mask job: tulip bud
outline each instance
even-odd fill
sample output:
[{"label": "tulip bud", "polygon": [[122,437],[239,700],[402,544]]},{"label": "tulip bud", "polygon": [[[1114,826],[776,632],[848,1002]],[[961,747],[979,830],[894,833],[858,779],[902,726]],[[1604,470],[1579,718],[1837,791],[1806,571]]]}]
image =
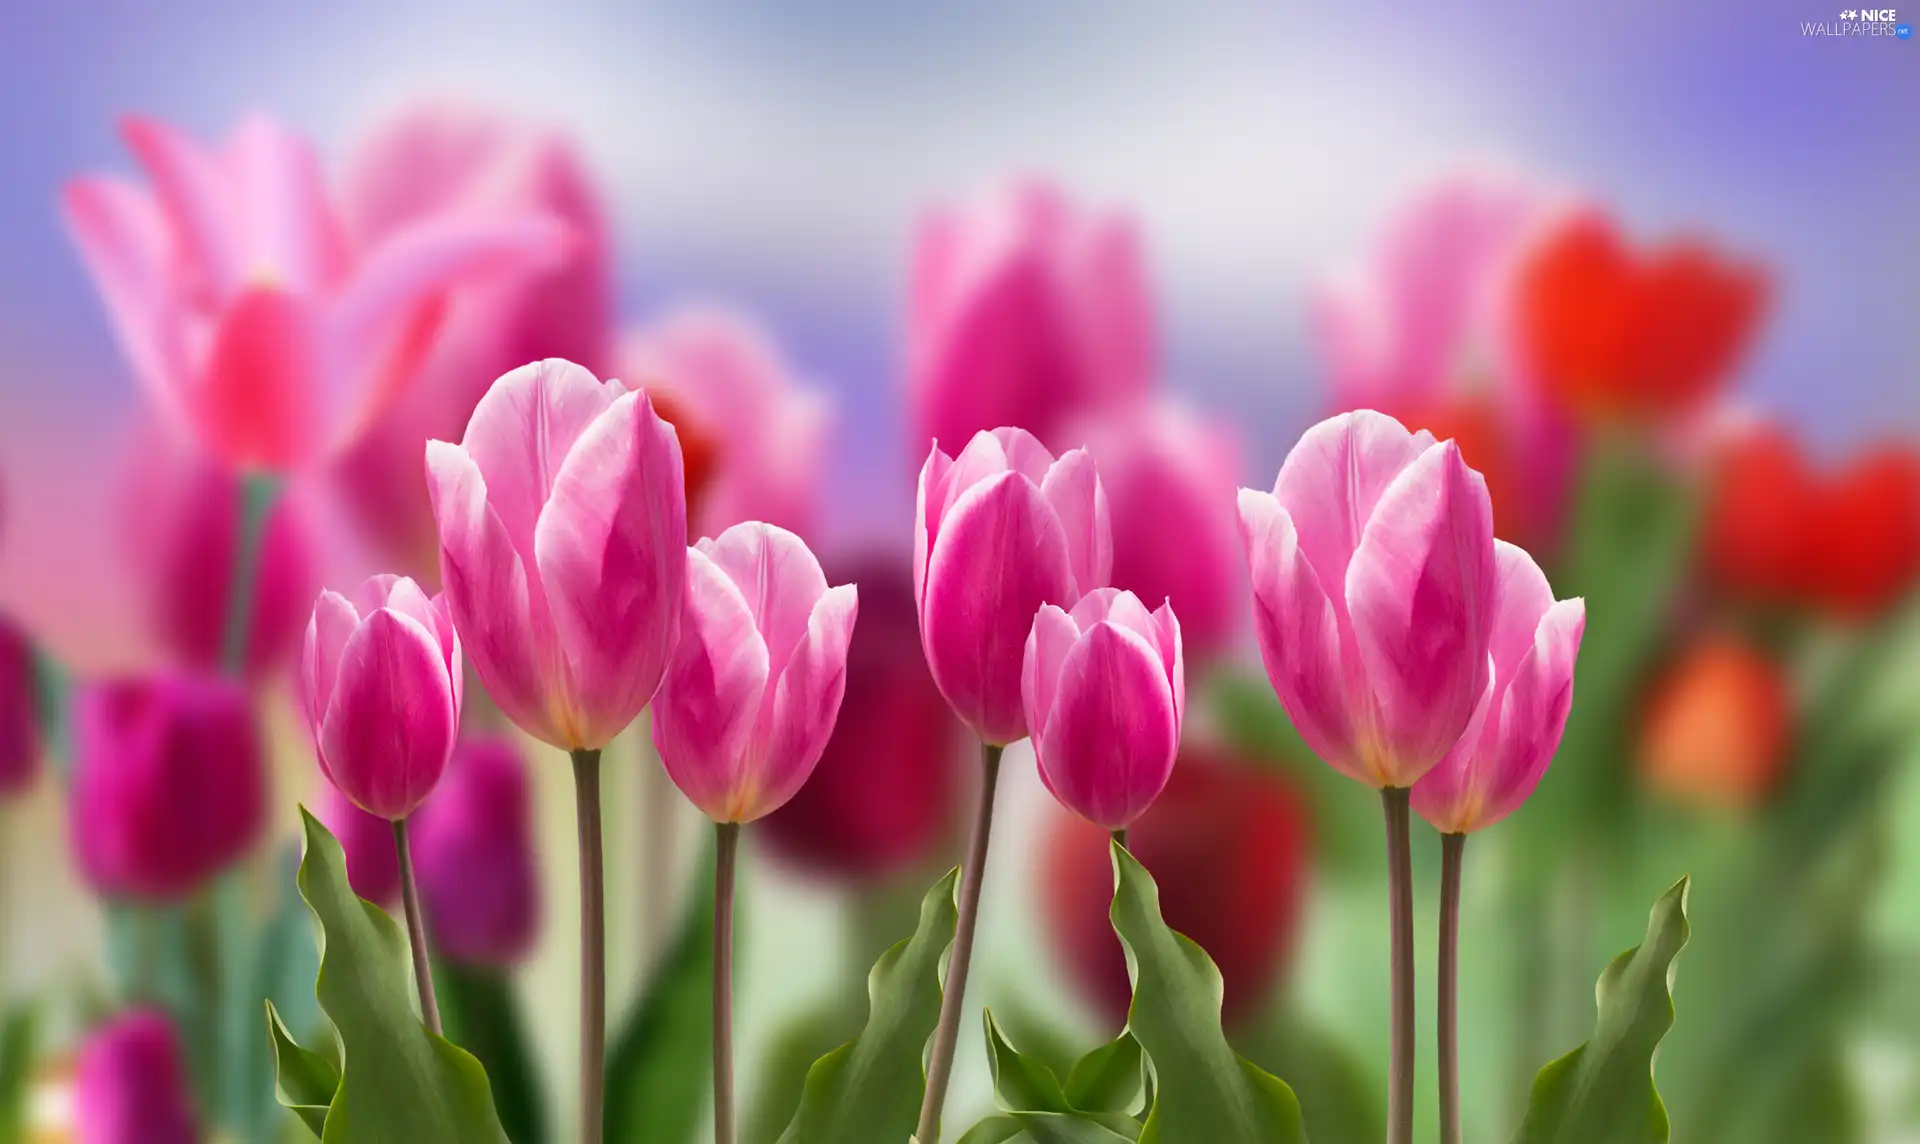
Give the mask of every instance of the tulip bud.
[{"label": "tulip bud", "polygon": [[585,369],[559,359],[524,366],[498,379],[477,406],[460,445],[433,440],[427,447],[428,478],[440,531],[442,576],[449,611],[488,694],[521,729],[561,749],[600,749],[632,721],[656,692],[678,638],[686,581],[686,512],[683,463],[674,430],[657,416],[645,394],[600,381]]},{"label": "tulip bud", "polygon": [[762,820],[761,837],[780,855],[812,873],[854,878],[873,876],[919,861],[944,838],[955,807],[961,728],[934,684],[921,651],[909,569],[905,563],[868,558],[837,578],[860,585],[860,615],[849,646],[845,693],[835,728],[811,777],[786,805]]},{"label": "tulip bud", "polygon": [[1076,449],[1056,459],[1030,434],[1016,427],[978,433],[956,459],[934,447],[920,475],[916,511],[915,588],[923,647],[936,684],[959,716],[987,743],[1005,745],[1029,733],[1020,695],[1023,648],[1042,603],[1069,604],[1108,581],[1112,558],[1108,505],[1090,455]]},{"label": "tulip bud", "polygon": [[81,1047],[76,1070],[72,1111],[76,1144],[197,1144],[200,1138],[177,1038],[166,1017],[155,1011],[134,1011],[93,1032]]},{"label": "tulip bud", "polygon": [[75,765],[71,802],[71,835],[79,867],[97,891],[107,896],[159,901],[183,899],[249,851],[264,827],[266,772],[260,741],[245,689],[231,680],[181,675],[83,685],[74,707]]},{"label": "tulip bud", "polygon": [[1712,634],[1695,640],[1653,684],[1640,731],[1639,765],[1642,779],[1661,796],[1686,804],[1740,809],[1756,807],[1770,795],[1780,777],[1792,732],[1791,695],[1783,671],[1775,661],[1734,637]]},{"label": "tulip bud", "polygon": [[307,718],[322,771],[338,789],[363,810],[389,820],[405,819],[425,800],[438,781],[452,751],[458,729],[464,677],[460,643],[439,597],[430,599],[409,579],[384,574],[368,580],[351,600],[329,589],[316,602],[303,647],[301,685]]},{"label": "tulip bud", "polygon": [[1465,465],[1457,447],[1369,410],[1335,417],[1310,429],[1287,457],[1272,493],[1240,491],[1241,528],[1251,567],[1256,635],[1272,685],[1305,741],[1326,763],[1377,788],[1409,788],[1449,752],[1468,726],[1488,687],[1491,626],[1497,587],[1490,500],[1482,477]]},{"label": "tulip bud", "polygon": [[1109,831],[1126,829],[1150,806],[1168,780],[1179,745],[1185,698],[1184,664],[1179,623],[1169,603],[1150,614],[1133,594],[1106,587],[1089,593],[1069,612],[1049,603],[1039,609],[1024,653],[1023,696],[1042,781],[1062,804]]},{"label": "tulip bud", "polygon": [[828,743],[844,692],[848,649],[859,605],[853,584],[829,588],[815,556],[796,535],[763,523],[749,521],[701,542],[688,552],[686,606],[679,649],[654,707],[653,740],[669,777],[695,805],[716,822],[752,822],[785,804],[807,779]]},{"label": "tulip bud", "polygon": [[531,950],[539,934],[541,899],[535,848],[533,812],[524,760],[513,745],[503,740],[465,741],[455,751],[443,782],[411,823],[413,855],[425,915],[437,949],[456,961],[476,965],[508,966],[522,960]]},{"label": "tulip bud", "polygon": [[[1182,753],[1162,795],[1129,831],[1128,849],[1156,879],[1166,924],[1201,945],[1219,968],[1224,982],[1223,1018],[1230,1026],[1253,1017],[1280,975],[1298,938],[1309,872],[1309,823],[1304,800],[1268,766],[1190,747]],[[1115,1027],[1124,1023],[1132,995],[1126,959],[1108,918],[1114,882],[1107,832],[1073,814],[1050,813],[1040,859],[1044,931],[1080,993]]]},{"label": "tulip bud", "polygon": [[1474,720],[1446,757],[1415,784],[1411,796],[1412,808],[1443,833],[1469,833],[1495,824],[1519,807],[1531,795],[1558,748],[1573,699],[1574,668],[1586,621],[1583,599],[1556,601],[1544,575],[1525,550],[1497,540],[1498,582],[1491,639],[1492,674],[1486,696]]},{"label": "tulip bud", "polygon": [[330,784],[320,794],[315,814],[339,842],[344,853],[350,887],[358,897],[390,909],[400,901],[400,877],[393,827],[391,821],[362,810]]},{"label": "tulip bud", "polygon": [[39,702],[36,670],[32,646],[27,637],[4,616],[0,614],[0,804],[19,795],[32,785],[39,771],[41,755]]}]

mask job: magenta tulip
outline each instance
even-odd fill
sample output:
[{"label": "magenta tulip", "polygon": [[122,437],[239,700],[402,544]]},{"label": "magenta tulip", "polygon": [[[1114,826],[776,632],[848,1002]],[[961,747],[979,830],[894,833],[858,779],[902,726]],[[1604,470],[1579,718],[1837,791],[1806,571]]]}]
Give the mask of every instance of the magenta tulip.
[{"label": "magenta tulip", "polygon": [[1150,613],[1132,593],[1106,587],[1089,593],[1069,612],[1049,603],[1039,608],[1024,654],[1022,691],[1042,781],[1063,805],[1110,831],[1125,830],[1152,804],[1169,779],[1179,745],[1186,696],[1180,625],[1169,603]]},{"label": "magenta tulip", "polygon": [[1272,493],[1240,490],[1241,527],[1251,567],[1256,633],[1271,682],[1304,740],[1322,759],[1352,777],[1381,789],[1409,788],[1445,756],[1467,727],[1487,688],[1497,582],[1490,504],[1484,480],[1464,463],[1456,446],[1407,429],[1386,415],[1364,411],[1334,417],[1310,429],[1286,459]]},{"label": "magenta tulip", "polygon": [[169,1020],[158,1011],[136,1010],[123,1015],[88,1036],[79,1052],[73,1089],[72,1120],[76,1144],[198,1144],[200,1137],[179,1043]]},{"label": "magenta tulip", "polygon": [[508,967],[528,955],[539,933],[541,900],[535,849],[533,811],[525,764],[515,746],[503,740],[465,741],[456,750],[443,782],[413,822],[414,860],[427,923],[437,951],[461,963]]},{"label": "magenta tulip", "polygon": [[1089,212],[1056,188],[1040,183],[1020,183],[1001,188],[966,210],[937,209],[922,225],[914,253],[908,335],[909,396],[917,443],[957,441],[999,426],[1019,426],[1049,441],[1074,415],[1144,394],[1154,378],[1156,349],[1146,271],[1133,223],[1119,216]]},{"label": "magenta tulip", "polygon": [[1559,744],[1572,702],[1575,663],[1585,626],[1585,607],[1582,599],[1555,600],[1547,579],[1524,549],[1497,541],[1498,578],[1491,641],[1492,678],[1473,721],[1446,757],[1413,786],[1412,808],[1444,834],[1467,834],[1497,823],[1526,801],[1545,772]]},{"label": "magenta tulip", "polygon": [[677,436],[645,397],[566,361],[547,359],[502,376],[479,402],[460,445],[433,440],[427,447],[428,477],[440,533],[442,578],[452,617],[489,696],[522,730],[563,749],[600,749],[631,722],[654,696],[678,640],[687,568],[684,478]]},{"label": "magenta tulip", "polygon": [[439,780],[454,746],[459,724],[464,674],[460,642],[440,598],[429,598],[411,579],[383,574],[366,581],[351,600],[332,590],[322,592],[314,607],[301,655],[301,694],[321,768],[331,782],[359,808],[390,821],[404,820],[427,798]]},{"label": "magenta tulip", "polygon": [[626,383],[666,394],[714,443],[716,451],[714,477],[697,499],[692,532],[714,537],[732,525],[755,519],[805,535],[813,529],[819,505],[831,408],[821,392],[801,385],[766,334],[742,316],[716,309],[687,307],[626,338],[619,359]]},{"label": "magenta tulip", "polygon": [[171,422],[184,428],[230,468],[290,471],[327,459],[379,415],[417,369],[451,290],[493,274],[551,261],[563,255],[571,238],[559,219],[523,215],[440,215],[368,243],[351,242],[327,193],[318,162],[307,143],[269,118],[245,119],[224,146],[208,147],[156,119],[129,118],[122,135],[153,184],[150,191],[116,178],[92,177],[72,181],[65,193],[65,216],[139,382]]},{"label": "magenta tulip", "polygon": [[414,227],[451,218],[553,215],[567,223],[576,239],[561,260],[500,274],[456,292],[411,386],[334,468],[335,479],[356,519],[384,552],[410,574],[437,576],[437,541],[429,497],[418,476],[426,440],[457,438],[491,380],[526,362],[557,356],[602,369],[613,350],[615,298],[613,242],[606,207],[592,173],[573,141],[560,131],[457,102],[428,101],[407,105],[375,125],[349,152],[341,198],[346,231],[362,243],[377,244]]},{"label": "magenta tulip", "polygon": [[40,770],[41,754],[40,718],[37,675],[31,641],[4,614],[0,614],[0,804],[18,796],[32,785]]},{"label": "magenta tulip", "polygon": [[679,648],[655,706],[652,737],[669,777],[698,808],[718,823],[754,822],[787,802],[811,774],[831,735],[845,689],[848,650],[858,609],[857,589],[849,584],[830,588],[814,555],[796,535],[762,522],[747,522],[701,542],[688,552],[686,608]]},{"label": "magenta tulip", "polygon": [[320,794],[315,814],[341,845],[346,863],[349,884],[358,897],[390,909],[400,900],[400,874],[392,822],[359,808],[335,787],[328,785]]},{"label": "magenta tulip", "polygon": [[72,843],[80,869],[99,894],[157,902],[183,899],[244,856],[260,836],[265,823],[267,773],[261,742],[246,691],[239,683],[222,678],[180,675],[89,684],[81,688],[74,705],[74,772],[70,806]]},{"label": "magenta tulip", "polygon": [[1055,458],[1025,429],[1005,428],[976,434],[957,458],[950,458],[935,445],[920,475],[916,512],[915,587],[923,647],[937,684],[955,711],[986,743],[1003,745],[1027,736],[1029,730],[1021,699],[1021,666],[1026,640],[1042,603],[1069,604],[1108,581],[1112,558],[1108,504],[1089,453],[1077,449]]}]

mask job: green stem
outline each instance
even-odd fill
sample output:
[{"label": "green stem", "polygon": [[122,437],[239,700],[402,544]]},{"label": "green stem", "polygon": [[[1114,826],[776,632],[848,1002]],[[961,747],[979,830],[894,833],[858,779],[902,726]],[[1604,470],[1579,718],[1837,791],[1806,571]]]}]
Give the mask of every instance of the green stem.
[{"label": "green stem", "polygon": [[250,641],[261,551],[266,519],[279,493],[280,484],[275,476],[250,474],[240,478],[240,526],[236,540],[223,629],[222,666],[228,674],[238,676],[245,670]]},{"label": "green stem", "polygon": [[436,996],[424,924],[411,855],[406,820],[398,819],[392,822],[405,916],[409,933],[416,984],[423,1019],[427,1028],[436,1035],[442,1035],[443,1029]]},{"label": "green stem", "polygon": [[604,865],[602,834],[599,750],[575,749],[571,754],[575,774],[581,904],[580,1059],[580,1139],[583,1144],[600,1144],[604,1134],[605,1002],[606,979],[605,966]]},{"label": "green stem", "polygon": [[1128,848],[1128,841],[1129,833],[1126,828],[1121,828],[1111,832],[1112,840],[1124,850]]},{"label": "green stem", "polygon": [[713,950],[713,1036],[714,1144],[734,1144],[736,1134],[734,1097],[732,985],[735,876],[740,825],[736,823],[716,823],[716,845]]},{"label": "green stem", "polygon": [[1003,747],[988,744],[983,747],[983,776],[979,804],[962,873],[958,918],[938,1021],[929,1058],[926,1086],[916,1134],[917,1144],[938,1144],[941,1115],[953,1065],[968,976],[989,843],[996,790]]},{"label": "green stem", "polygon": [[1460,885],[1466,834],[1442,834],[1442,865],[1439,928],[1437,1020],[1438,1092],[1441,1127],[1441,1144],[1461,1144],[1458,1055],[1458,961]]},{"label": "green stem", "polygon": [[1411,1144],[1413,1132],[1415,1001],[1415,982],[1410,845],[1409,789],[1388,788],[1381,790],[1386,825],[1390,902],[1391,976],[1391,1045],[1389,1069],[1388,1144]]}]

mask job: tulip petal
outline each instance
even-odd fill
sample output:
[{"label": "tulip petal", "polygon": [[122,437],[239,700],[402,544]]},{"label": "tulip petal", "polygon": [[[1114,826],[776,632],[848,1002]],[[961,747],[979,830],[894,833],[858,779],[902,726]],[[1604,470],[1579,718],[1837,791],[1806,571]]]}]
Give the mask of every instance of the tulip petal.
[{"label": "tulip petal", "polygon": [[561,359],[547,359],[514,369],[494,382],[474,408],[460,445],[483,475],[488,499],[512,538],[514,550],[530,557],[535,528],[563,463],[584,431],[625,392],[621,387],[602,383],[586,368]]},{"label": "tulip petal", "polygon": [[1270,682],[1299,733],[1314,753],[1337,769],[1363,781],[1376,781],[1358,761],[1337,618],[1331,601],[1301,547],[1292,517],[1272,494],[1244,488],[1238,493],[1241,529],[1249,560],[1256,637]]},{"label": "tulip petal", "polygon": [[553,482],[550,497],[534,532],[534,553],[555,632],[570,671],[577,746],[601,747],[633,720],[652,698],[670,661],[680,626],[687,561],[683,464],[675,431],[655,414],[643,391],[623,394],[581,434]]},{"label": "tulip petal", "polygon": [[924,602],[926,569],[938,535],[945,480],[952,466],[952,461],[936,444],[931,447],[917,483],[915,519],[913,570],[916,611]]},{"label": "tulip petal", "polygon": [[715,821],[730,821],[729,798],[738,785],[737,770],[751,739],[771,676],[766,646],[755,627],[748,601],[724,570],[702,551],[696,548],[687,554],[685,616],[680,640],[652,715],[652,738],[669,777],[694,804]]},{"label": "tulip petal", "polygon": [[224,300],[238,288],[246,273],[242,251],[237,248],[231,223],[236,209],[220,159],[184,133],[159,120],[132,115],[121,122],[121,135],[137,161],[145,168],[154,188],[156,201],[168,219],[172,232],[181,238],[190,267],[205,276],[193,286],[208,291],[213,299]]},{"label": "tulip petal", "polygon": [[812,620],[816,605],[829,588],[816,558],[798,535],[762,522],[747,522],[728,529],[716,539],[702,540],[697,547],[714,561],[740,590],[767,645],[770,669],[776,678],[783,671]]},{"label": "tulip petal", "polygon": [[332,590],[324,590],[318,596],[308,627],[302,651],[301,674],[301,692],[309,731],[317,741],[337,678],[340,658],[347,642],[360,623],[360,614],[344,596]]},{"label": "tulip petal", "polygon": [[848,583],[830,588],[813,607],[804,636],[799,641],[776,685],[771,724],[772,733],[761,756],[766,770],[748,783],[734,809],[737,821],[752,821],[784,806],[810,777],[832,735],[845,691],[848,651],[858,612],[857,587]]},{"label": "tulip petal", "polygon": [[1184,655],[1181,626],[1169,600],[1152,613],[1157,641],[1157,649],[1168,672],[1174,701],[1176,721],[1183,721],[1186,697]]},{"label": "tulip petal", "polygon": [[1552,589],[1545,575],[1527,551],[1505,541],[1495,540],[1497,583],[1495,591],[1496,610],[1491,630],[1490,645],[1496,679],[1503,681],[1512,679],[1522,659],[1534,649],[1536,633],[1543,618],[1555,602]]},{"label": "tulip petal", "polygon": [[166,282],[166,265],[172,251],[170,233],[159,206],[143,190],[117,179],[85,178],[70,182],[63,193],[63,212],[84,262],[105,303],[116,334],[140,382],[160,407],[177,420],[185,416],[180,406],[185,369],[178,336],[180,323],[173,320],[176,305]]},{"label": "tulip petal", "polygon": [[1178,728],[1164,667],[1157,650],[1135,633],[1107,621],[1094,625],[1070,650],[1061,666],[1056,702],[1039,739],[1037,755],[1052,791],[1064,804],[1108,830],[1124,829],[1152,803],[1170,775],[1178,743]]},{"label": "tulip petal", "polygon": [[1106,584],[1110,577],[1112,561],[1111,527],[1108,503],[1092,458],[1085,449],[1076,449],[1064,454],[1047,470],[1041,483],[1042,494],[1058,516],[1066,535],[1077,591],[1083,594]]},{"label": "tulip petal", "polygon": [[324,446],[322,411],[317,407],[328,378],[321,372],[322,330],[310,300],[269,285],[244,289],[222,313],[199,387],[188,394],[189,412],[218,454],[232,464],[282,470],[299,467],[315,458]]},{"label": "tulip petal", "polygon": [[1023,656],[1022,695],[1030,731],[1036,733],[1044,729],[1055,702],[1060,670],[1068,653],[1079,639],[1081,628],[1072,615],[1053,604],[1045,604],[1037,611]]},{"label": "tulip petal", "polygon": [[1451,440],[1431,447],[1403,471],[1380,498],[1349,567],[1345,589],[1357,649],[1372,694],[1376,760],[1390,786],[1409,786],[1442,758],[1462,734],[1488,684],[1487,652],[1494,616],[1496,580],[1491,508],[1484,480],[1465,465],[1455,444]]},{"label": "tulip petal", "polygon": [[238,125],[227,151],[241,192],[243,215],[234,222],[244,236],[240,247],[248,274],[282,283],[297,292],[328,291],[336,285],[346,263],[345,241],[329,205],[327,190],[317,158],[308,142],[269,117],[254,114]]},{"label": "tulip petal", "polygon": [[1498,753],[1487,777],[1485,808],[1473,828],[1479,829],[1499,821],[1527,801],[1556,754],[1572,704],[1575,664],[1585,625],[1584,601],[1577,598],[1554,603],[1540,622],[1533,646],[1516,670],[1499,708]]},{"label": "tulip petal", "polygon": [[[372,614],[352,633],[340,658],[338,681],[321,732],[321,749],[333,766],[332,780],[363,809],[394,821],[406,817],[423,802],[438,780],[453,746],[458,717],[451,704],[444,658],[430,631],[411,618],[383,609]],[[359,768],[353,773],[341,773],[348,766]]]}]

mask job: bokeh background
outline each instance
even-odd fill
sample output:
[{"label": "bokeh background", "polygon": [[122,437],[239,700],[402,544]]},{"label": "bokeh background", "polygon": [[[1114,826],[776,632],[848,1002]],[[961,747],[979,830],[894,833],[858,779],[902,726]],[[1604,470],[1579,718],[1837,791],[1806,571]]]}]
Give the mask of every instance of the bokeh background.
[{"label": "bokeh background", "polygon": [[[1626,516],[1565,508],[1536,542],[1561,591],[1589,591],[1598,549],[1646,634],[1599,694],[1607,716],[1509,829],[1469,859],[1466,1002],[1469,1137],[1497,1139],[1520,1108],[1519,1078],[1581,1039],[1605,956],[1638,941],[1646,904],[1680,873],[1696,874],[1696,948],[1680,962],[1677,1031],[1659,1073],[1682,1140],[1894,1140],[1917,1118],[1920,1002],[1907,981],[1920,949],[1920,803],[1910,782],[1920,702],[1910,611],[1920,396],[1911,332],[1920,297],[1918,46],[1893,37],[1810,37],[1802,22],[1836,20],[1822,0],[1754,4],[1191,6],[1132,4],[339,4],[298,8],[188,2],[7,5],[0,28],[0,607],[68,680],[153,671],[183,658],[154,611],[225,605],[147,533],[171,520],[138,470],[154,420],[61,212],[63,187],[91,171],[138,177],[116,125],[137,112],[212,141],[257,110],[313,140],[336,189],[390,118],[425,100],[548,134],[603,215],[610,331],[651,330],[695,304],[756,328],[780,402],[665,352],[608,355],[603,374],[645,360],[714,449],[714,488],[820,419],[819,448],[774,482],[833,574],[861,580],[864,611],[904,569],[925,426],[915,415],[915,241],[934,208],[979,205],[1014,178],[1050,183],[1072,211],[1129,219],[1143,259],[1147,383],[1232,440],[1232,483],[1265,487],[1304,427],[1351,402],[1314,306],[1433,182],[1463,170],[1502,172],[1603,217],[1643,253],[1683,236],[1765,279],[1765,296],[1696,400],[1599,420],[1574,413],[1559,445],[1576,487],[1607,457]],[[1239,599],[1190,746],[1254,795],[1191,794],[1192,826],[1168,822],[1162,883],[1178,868],[1229,978],[1243,1051],[1275,1067],[1360,1138],[1380,1117],[1385,1038],[1383,882],[1367,794],[1302,755],[1265,687]],[[740,1064],[748,1099],[776,1109],[795,1068],[857,1027],[863,966],[904,928],[902,909],[955,854],[972,772],[936,708],[841,747],[864,760],[747,847]],[[974,992],[1037,1045],[1090,1047],[1106,1028],[1107,949],[1069,920],[1087,878],[1023,746],[1014,750]],[[61,1076],[113,993],[114,917],[75,868],[58,765],[4,806],[4,992],[44,999],[39,1122],[62,1121]],[[669,965],[702,832],[634,733],[609,767],[616,1015]],[[568,774],[552,751],[524,746],[544,907],[534,947],[510,969],[553,1135],[571,1117],[573,912]],[[298,582],[344,587],[389,567],[431,576],[432,564],[368,526],[406,474],[386,481],[302,475],[310,541]],[[244,876],[255,915],[276,899],[278,852],[319,787],[283,662],[256,677],[253,700],[274,747],[268,825]],[[1780,545],[1799,568],[1837,562],[1877,586],[1872,599],[1741,575]],[[984,1060],[967,1034],[949,1124],[989,1106]],[[911,603],[895,640],[871,636],[876,676],[914,662]],[[1750,444],[1757,422],[1787,435],[1817,478]],[[1008,384],[1041,395],[1072,384],[1037,366]],[[428,179],[429,162],[401,148],[394,177]],[[1098,435],[1070,419],[1046,435],[1058,446]],[[1763,551],[1715,540],[1736,516]],[[1494,417],[1537,398],[1493,386]],[[1849,497],[1855,461],[1891,456]],[[1656,309],[1686,316],[1685,286]]]}]

